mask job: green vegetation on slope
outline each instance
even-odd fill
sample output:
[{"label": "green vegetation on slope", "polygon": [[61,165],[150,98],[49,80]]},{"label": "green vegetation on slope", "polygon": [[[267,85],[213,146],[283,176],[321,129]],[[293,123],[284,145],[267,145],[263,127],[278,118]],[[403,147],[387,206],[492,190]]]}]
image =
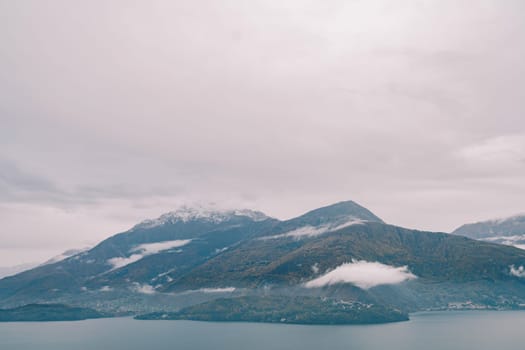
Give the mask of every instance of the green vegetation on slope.
[{"label": "green vegetation on slope", "polygon": [[34,321],[66,321],[83,320],[87,319],[107,317],[103,314],[90,308],[72,307],[61,304],[29,304],[27,305],[10,309],[0,309],[0,322],[11,322]]},{"label": "green vegetation on slope", "polygon": [[156,313],[138,316],[137,319],[148,320],[168,319],[175,320],[180,319],[206,321],[249,322],[258,322],[304,324],[368,324],[404,321],[408,320],[408,315],[398,310],[379,305],[367,304],[354,301],[350,302],[326,298],[298,296],[299,297],[269,296],[262,297],[256,296],[246,296],[237,298],[219,299],[185,308],[178,312],[166,313]]}]

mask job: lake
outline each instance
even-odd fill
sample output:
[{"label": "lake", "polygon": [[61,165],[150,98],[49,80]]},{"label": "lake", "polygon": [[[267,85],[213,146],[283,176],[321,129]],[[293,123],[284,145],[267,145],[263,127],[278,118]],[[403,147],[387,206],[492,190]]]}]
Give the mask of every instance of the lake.
[{"label": "lake", "polygon": [[450,349],[459,350],[521,350],[525,348],[525,311],[473,311],[461,312],[434,312],[413,314],[409,322],[381,325],[351,326],[304,326],[250,323],[217,323],[182,321],[138,321],[128,318],[103,319],[71,322],[19,323],[0,323],[0,350],[72,350],[133,350],[137,349],[160,350],[166,349],[203,350],[244,350],[293,349],[308,350],[312,349],[335,350],[376,350],[381,349],[424,350]]}]

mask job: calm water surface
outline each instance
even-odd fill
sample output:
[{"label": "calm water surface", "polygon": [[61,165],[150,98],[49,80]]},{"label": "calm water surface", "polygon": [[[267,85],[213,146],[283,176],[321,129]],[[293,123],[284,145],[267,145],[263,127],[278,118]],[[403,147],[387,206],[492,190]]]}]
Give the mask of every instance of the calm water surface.
[{"label": "calm water surface", "polygon": [[302,326],[244,323],[216,323],[181,321],[138,321],[128,318],[93,320],[73,322],[25,323],[0,323],[0,350],[20,349],[29,350],[129,350],[142,349],[155,350],[172,349],[225,350],[312,349],[333,350],[344,349],[367,350],[391,349],[410,350],[433,350],[437,349],[458,350],[525,350],[525,311],[493,312],[474,311],[470,312],[436,312],[411,315],[411,321],[393,324],[366,326]]}]

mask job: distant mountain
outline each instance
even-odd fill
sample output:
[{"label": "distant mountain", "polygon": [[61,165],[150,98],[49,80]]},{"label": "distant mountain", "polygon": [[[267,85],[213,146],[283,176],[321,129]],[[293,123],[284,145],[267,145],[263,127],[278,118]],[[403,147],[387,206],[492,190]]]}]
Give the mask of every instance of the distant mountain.
[{"label": "distant mountain", "polygon": [[498,219],[463,225],[454,231],[453,234],[460,235],[472,238],[501,244],[510,245],[523,249],[525,249],[525,214],[521,215],[518,215],[507,218]]},{"label": "distant mountain", "polygon": [[5,277],[14,275],[32,268],[39,265],[38,263],[28,263],[26,264],[20,264],[12,266],[1,266],[0,269],[0,279]]},{"label": "distant mountain", "polygon": [[[236,319],[240,314],[218,315],[216,311],[231,301],[211,302],[217,299],[232,299],[237,308],[247,308],[250,300],[258,300],[247,312],[263,315],[260,320],[275,320],[283,303],[289,302],[288,316],[282,318],[302,319],[306,323],[322,323],[331,317],[350,323],[368,317],[369,313],[359,313],[347,305],[366,305],[373,310],[383,310],[385,314],[400,315],[419,310],[455,308],[459,305],[478,308],[518,308],[525,303],[525,251],[511,247],[474,240],[456,235],[411,230],[387,224],[367,209],[350,200],[317,209],[293,219],[281,221],[251,210],[220,211],[184,208],[138,224],[129,230],[106,239],[90,250],[79,253],[58,262],[46,265],[0,280],[0,307],[10,307],[33,303],[60,303],[93,308],[103,312],[144,314],[155,313],[177,318],[207,318],[203,313],[215,313],[215,318]],[[312,313],[308,316],[298,311],[310,304]],[[340,318],[341,309],[347,310],[351,315]],[[203,307],[192,306],[205,302]]]},{"label": "distant mountain", "polygon": [[49,259],[40,265],[44,265],[53,264],[57,262],[61,261],[72,256],[76,255],[89,250],[91,248],[85,248],[81,249],[71,249],[64,251],[64,252]]},{"label": "distant mountain", "polygon": [[53,264],[60,261],[83,252],[89,250],[89,248],[84,248],[82,249],[71,249],[67,250],[62,253],[51,258],[42,263],[30,263],[22,264],[11,266],[0,266],[0,279],[20,273],[34,268],[38,266]]}]

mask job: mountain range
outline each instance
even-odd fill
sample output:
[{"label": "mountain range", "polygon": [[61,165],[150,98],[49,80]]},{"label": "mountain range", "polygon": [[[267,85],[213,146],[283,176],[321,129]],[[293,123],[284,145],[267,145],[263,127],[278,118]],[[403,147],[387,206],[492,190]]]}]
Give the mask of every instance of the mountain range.
[{"label": "mountain range", "polygon": [[466,236],[475,239],[502,244],[514,246],[524,249],[525,247],[525,214],[521,214],[505,218],[490,220],[464,225],[456,229],[453,234]]},{"label": "mountain range", "polygon": [[452,234],[412,230],[386,223],[367,209],[350,200],[310,211],[296,218],[282,221],[251,210],[214,211],[186,207],[140,223],[125,232],[114,235],[90,249],[65,258],[0,280],[0,307],[11,308],[34,303],[56,303],[88,308],[117,315],[138,315],[142,318],[260,321],[299,323],[365,323],[404,320],[409,312],[424,310],[468,308],[502,309],[522,307],[525,303],[525,251],[518,248],[470,238],[460,235],[472,232],[462,228]]}]

